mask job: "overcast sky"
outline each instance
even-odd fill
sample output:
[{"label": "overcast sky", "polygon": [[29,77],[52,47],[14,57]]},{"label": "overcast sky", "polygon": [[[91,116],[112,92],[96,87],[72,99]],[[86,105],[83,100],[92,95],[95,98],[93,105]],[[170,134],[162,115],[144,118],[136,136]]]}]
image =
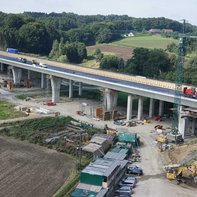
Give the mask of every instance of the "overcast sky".
[{"label": "overcast sky", "polygon": [[164,17],[175,20],[179,21],[182,19],[186,19],[190,23],[197,26],[197,0],[144,0],[0,0],[0,10],[7,13],[21,13],[25,11],[43,12],[47,13],[54,12],[62,13],[60,12],[72,12],[78,14],[86,15],[101,14],[105,15],[114,14],[122,15],[125,14],[134,17]]}]

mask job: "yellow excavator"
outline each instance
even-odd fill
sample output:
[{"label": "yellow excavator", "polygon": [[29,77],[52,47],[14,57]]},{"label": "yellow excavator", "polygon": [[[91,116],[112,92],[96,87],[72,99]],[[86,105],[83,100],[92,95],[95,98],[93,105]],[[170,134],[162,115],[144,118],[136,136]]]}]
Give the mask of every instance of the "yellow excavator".
[{"label": "yellow excavator", "polygon": [[165,167],[166,173],[167,171],[166,176],[166,178],[170,180],[177,180],[177,183],[180,184],[181,182],[185,182],[188,179],[194,179],[192,180],[196,181],[197,173],[197,163],[193,163],[195,164],[180,166],[182,165],[177,164],[166,166]]}]

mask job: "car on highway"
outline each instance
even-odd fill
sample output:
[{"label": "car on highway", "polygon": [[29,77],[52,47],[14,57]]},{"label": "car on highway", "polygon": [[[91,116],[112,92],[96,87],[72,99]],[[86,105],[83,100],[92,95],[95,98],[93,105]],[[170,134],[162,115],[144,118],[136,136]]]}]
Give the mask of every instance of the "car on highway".
[{"label": "car on highway", "polygon": [[18,60],[19,61],[23,63],[27,63],[27,59],[25,58],[19,57]]},{"label": "car on highway", "polygon": [[143,172],[142,168],[139,167],[135,165],[130,165],[132,166],[128,166],[126,172],[128,174],[132,174],[141,176],[142,174],[143,176]]},{"label": "car on highway", "polygon": [[38,66],[39,64],[36,60],[32,60],[32,65],[34,66]]},{"label": "car on highway", "polygon": [[48,64],[41,63],[39,63],[39,66],[45,68],[49,67],[46,65]]}]

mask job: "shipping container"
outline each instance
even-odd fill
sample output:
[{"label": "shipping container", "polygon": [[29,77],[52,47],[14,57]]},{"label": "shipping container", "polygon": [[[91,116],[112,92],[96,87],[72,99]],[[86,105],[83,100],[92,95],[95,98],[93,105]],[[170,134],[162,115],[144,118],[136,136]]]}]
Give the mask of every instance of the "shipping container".
[{"label": "shipping container", "polygon": [[10,53],[18,54],[19,53],[18,49],[11,48],[7,48],[7,50],[6,51]]}]

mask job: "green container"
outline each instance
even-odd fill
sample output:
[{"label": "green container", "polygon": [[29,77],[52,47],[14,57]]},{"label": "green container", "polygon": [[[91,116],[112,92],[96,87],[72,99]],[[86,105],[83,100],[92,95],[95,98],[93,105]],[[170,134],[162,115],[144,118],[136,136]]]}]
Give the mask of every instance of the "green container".
[{"label": "green container", "polygon": [[118,141],[120,142],[124,142],[132,144],[133,147],[138,147],[139,145],[139,140],[136,133],[119,133],[118,136]]},{"label": "green container", "polygon": [[98,175],[94,174],[89,174],[85,172],[81,172],[80,175],[80,182],[83,183],[94,185],[98,186],[102,186],[103,180],[104,179],[103,176]]}]

